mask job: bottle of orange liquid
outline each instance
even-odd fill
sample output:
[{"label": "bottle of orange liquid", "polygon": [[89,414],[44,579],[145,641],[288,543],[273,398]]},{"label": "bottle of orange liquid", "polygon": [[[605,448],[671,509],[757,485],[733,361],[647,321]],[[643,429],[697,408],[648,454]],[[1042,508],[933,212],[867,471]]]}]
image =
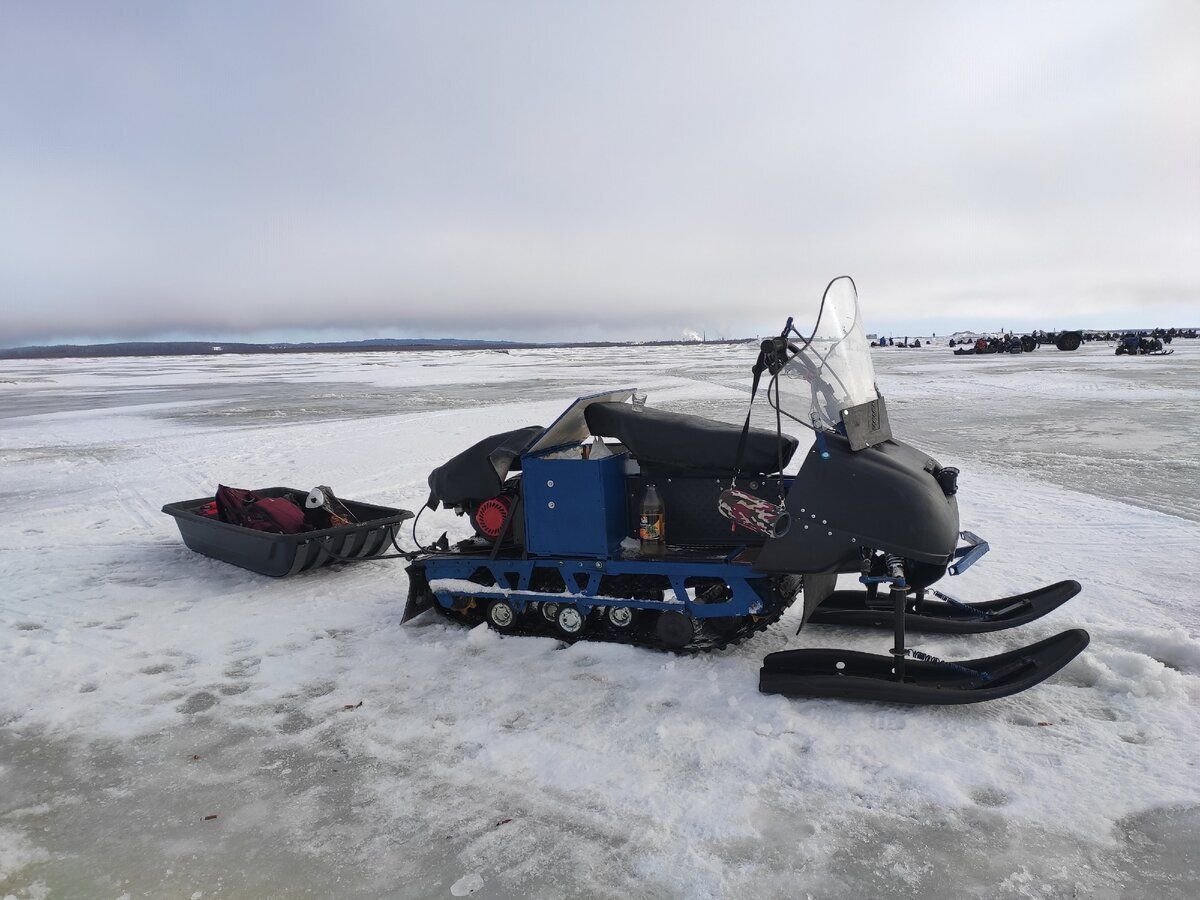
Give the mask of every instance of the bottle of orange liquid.
[{"label": "bottle of orange liquid", "polygon": [[665,552],[665,506],[655,486],[652,482],[647,486],[641,505],[639,520],[639,534],[642,556],[662,556]]}]

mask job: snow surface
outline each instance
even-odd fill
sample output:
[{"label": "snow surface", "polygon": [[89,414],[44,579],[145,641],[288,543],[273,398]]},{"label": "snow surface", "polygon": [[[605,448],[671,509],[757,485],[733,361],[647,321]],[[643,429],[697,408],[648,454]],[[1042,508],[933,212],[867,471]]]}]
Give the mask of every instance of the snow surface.
[{"label": "snow surface", "polygon": [[[218,480],[244,486],[331,484],[341,496],[417,509],[431,468],[487,433],[551,421],[575,395],[637,382],[657,405],[740,421],[754,348],[710,347],[0,362],[0,660],[0,897],[633,896],[1196,897],[1200,892],[1200,616],[1191,579],[1200,546],[1200,345],[1178,340],[1170,357],[1117,359],[1108,345],[1009,357],[953,357],[946,348],[874,351],[896,433],[960,469],[962,523],[988,538],[994,551],[946,589],[966,600],[987,599],[1075,576],[1085,592],[1049,618],[1012,632],[969,638],[915,636],[918,648],[944,658],[988,655],[1082,625],[1093,644],[1056,678],[1018,697],[974,707],[915,709],[762,696],[755,689],[762,655],[792,645],[886,651],[888,635],[814,626],[794,636],[797,611],[736,649],[686,658],[616,645],[505,637],[426,616],[400,626],[407,583],[401,562],[377,562],[273,581],[187,552],[161,504],[211,494]],[[465,534],[466,523],[444,510],[422,516],[422,535]]]}]

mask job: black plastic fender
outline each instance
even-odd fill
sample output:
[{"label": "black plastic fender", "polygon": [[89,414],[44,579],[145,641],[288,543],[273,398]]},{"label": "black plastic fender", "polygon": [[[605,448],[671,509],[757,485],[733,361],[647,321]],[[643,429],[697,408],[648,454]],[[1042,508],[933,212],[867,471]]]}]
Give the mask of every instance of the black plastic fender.
[{"label": "black plastic fender", "polygon": [[955,496],[946,494],[935,476],[942,468],[928,455],[894,438],[860,451],[850,451],[848,440],[835,434],[825,435],[829,458],[823,459],[815,444],[810,450],[786,497],[793,524],[787,535],[767,540],[754,565],[761,571],[803,573],[856,570],[864,546],[943,568],[950,561],[959,534],[959,515]]}]

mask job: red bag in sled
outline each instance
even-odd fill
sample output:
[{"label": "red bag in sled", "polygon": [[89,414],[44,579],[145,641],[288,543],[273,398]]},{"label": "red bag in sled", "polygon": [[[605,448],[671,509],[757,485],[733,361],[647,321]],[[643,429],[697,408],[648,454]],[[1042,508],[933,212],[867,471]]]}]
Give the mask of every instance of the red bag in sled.
[{"label": "red bag in sled", "polygon": [[251,491],[219,485],[215,499],[218,517],[222,521],[259,531],[284,534],[294,534],[312,529],[306,522],[303,509],[295,503],[285,498],[260,498]]}]

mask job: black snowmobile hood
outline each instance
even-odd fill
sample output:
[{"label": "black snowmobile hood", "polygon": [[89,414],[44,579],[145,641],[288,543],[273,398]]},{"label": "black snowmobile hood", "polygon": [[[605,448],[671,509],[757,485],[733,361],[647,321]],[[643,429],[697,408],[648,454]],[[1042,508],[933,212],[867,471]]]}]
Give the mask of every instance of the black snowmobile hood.
[{"label": "black snowmobile hood", "polygon": [[467,503],[477,503],[494,496],[500,491],[509,472],[520,470],[520,456],[535,438],[545,430],[542,426],[529,426],[485,438],[432,471],[428,478],[431,494],[425,505],[437,510],[439,503],[449,507]]},{"label": "black snowmobile hood", "polygon": [[793,524],[785,536],[766,541],[754,567],[766,571],[789,573],[855,571],[863,546],[881,550],[923,563],[944,567],[949,561],[958,541],[959,517],[956,499],[934,475],[942,469],[930,456],[894,438],[859,452],[851,451],[847,440],[839,435],[826,434],[829,459],[823,459],[815,445],[810,450],[786,497]]}]

